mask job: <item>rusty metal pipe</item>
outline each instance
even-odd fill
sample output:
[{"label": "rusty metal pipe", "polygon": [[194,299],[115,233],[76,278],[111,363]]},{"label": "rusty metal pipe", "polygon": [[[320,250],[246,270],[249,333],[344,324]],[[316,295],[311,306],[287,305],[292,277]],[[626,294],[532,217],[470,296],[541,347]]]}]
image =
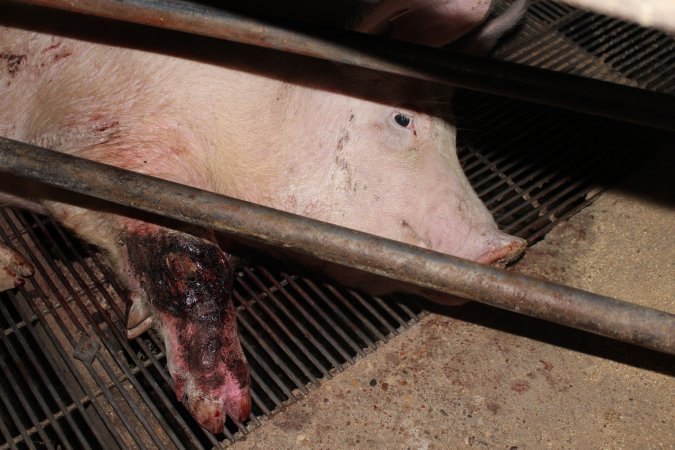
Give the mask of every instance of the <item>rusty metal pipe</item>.
[{"label": "rusty metal pipe", "polygon": [[13,0],[19,3],[38,5],[70,11],[249,44],[371,69],[554,106],[668,130],[675,131],[675,96],[668,95],[567,74],[402,42],[394,42],[374,36],[345,31],[321,29],[304,24],[292,30],[276,24],[215,8],[178,0]]},{"label": "rusty metal pipe", "polygon": [[667,353],[675,355],[675,315],[541,280],[474,263],[466,260],[269,208],[156,178],[0,137],[0,171],[89,196],[189,223],[292,250],[321,259],[434,290],[461,297]]}]

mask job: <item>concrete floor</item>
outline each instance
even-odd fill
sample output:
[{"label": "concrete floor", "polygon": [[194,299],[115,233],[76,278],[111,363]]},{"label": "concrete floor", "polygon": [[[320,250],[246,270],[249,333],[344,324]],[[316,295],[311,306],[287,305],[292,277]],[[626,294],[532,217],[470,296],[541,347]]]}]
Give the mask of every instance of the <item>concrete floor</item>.
[{"label": "concrete floor", "polygon": [[[499,449],[580,448],[642,449],[675,448],[675,358],[476,304],[431,313],[409,330],[284,410],[233,447],[238,450],[262,448],[269,449],[323,448],[336,449],[410,449],[495,448]],[[558,226],[516,265],[515,270],[675,313],[675,153],[652,164],[622,188],[604,193],[594,204]]]}]

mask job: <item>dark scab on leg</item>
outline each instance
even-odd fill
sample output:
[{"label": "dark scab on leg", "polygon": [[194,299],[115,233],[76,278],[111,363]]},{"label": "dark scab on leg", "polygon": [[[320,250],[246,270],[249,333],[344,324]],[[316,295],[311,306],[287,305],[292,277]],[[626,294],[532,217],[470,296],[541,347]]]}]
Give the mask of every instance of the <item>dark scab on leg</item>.
[{"label": "dark scab on leg", "polygon": [[[206,417],[236,413],[238,420],[247,417],[250,411],[249,388],[249,370],[238,340],[235,315],[231,295],[233,270],[226,256],[215,243],[190,235],[162,228],[153,230],[128,230],[124,238],[133,274],[138,280],[163,328],[167,346],[172,345],[168,353],[177,396],[183,400],[203,425],[213,431],[222,427]],[[223,401],[227,412],[217,408]]]},{"label": "dark scab on leg", "polygon": [[226,311],[224,299],[228,298],[232,283],[232,270],[225,256],[215,244],[190,235],[161,228],[152,233],[127,233],[126,242],[132,268],[144,288],[153,307],[159,312],[164,312],[177,318],[192,317],[208,322],[221,319]]}]

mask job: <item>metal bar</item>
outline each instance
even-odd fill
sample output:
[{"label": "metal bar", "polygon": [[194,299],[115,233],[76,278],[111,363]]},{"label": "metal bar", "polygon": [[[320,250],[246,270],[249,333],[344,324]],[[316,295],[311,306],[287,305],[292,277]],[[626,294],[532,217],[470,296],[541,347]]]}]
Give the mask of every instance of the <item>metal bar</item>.
[{"label": "metal bar", "polygon": [[[15,329],[18,331],[26,327],[28,325],[23,320],[13,324],[15,325],[12,328],[11,326],[3,330],[3,332],[5,336],[9,336],[13,334]],[[38,319],[34,316],[31,320],[35,321]]]},{"label": "metal bar", "polygon": [[[601,157],[597,155],[576,155],[568,149],[575,148],[577,137],[566,135],[564,130],[560,133],[552,133],[547,136],[548,150],[555,150],[555,152],[547,153],[542,152],[540,156],[535,153],[534,157],[528,157],[527,162],[523,163],[519,162],[499,165],[503,161],[503,157],[492,163],[498,165],[500,172],[508,173],[512,179],[524,173],[528,175],[508,188],[497,192],[491,198],[485,198],[488,193],[504,184],[505,180],[497,181],[487,189],[482,191],[476,190],[478,194],[493,215],[497,215],[497,212],[507,207],[514,208],[509,205],[527,196],[536,201],[541,194],[533,192],[555,181],[559,174],[570,170],[584,157],[589,164],[584,173],[596,174],[598,170],[595,164]],[[511,191],[518,189],[517,194],[507,200],[498,201]],[[595,129],[600,132],[604,132],[610,124],[601,124]],[[599,140],[596,146],[602,145],[612,141],[611,138]],[[549,117],[546,122],[554,122],[557,117]],[[545,122],[542,118],[540,126],[545,126]],[[515,164],[521,164],[520,168],[516,169]],[[556,168],[555,172],[551,171],[552,166]],[[608,136],[608,134],[599,134],[599,136]],[[509,213],[515,213],[510,208]],[[514,139],[514,145],[518,140]],[[551,157],[552,153],[556,156]]]},{"label": "metal bar", "polygon": [[385,318],[355,290],[348,290],[349,294],[372,316],[374,320],[369,320],[363,324],[371,323],[376,326],[375,321],[384,326],[389,333],[382,334],[377,326],[374,327],[382,337],[380,338],[385,342],[389,340],[393,334],[394,337],[399,334],[398,330],[389,323],[386,318]]},{"label": "metal bar", "polygon": [[30,0],[16,0],[21,3],[39,5],[161,28],[169,29],[259,46],[366,68],[540,103],[669,130],[675,130],[675,97],[625,86],[522,65],[401,42],[395,42],[374,36],[342,30],[329,30],[304,24],[289,29],[275,22],[263,21],[220,9],[178,0]]},{"label": "metal bar", "polygon": [[[298,378],[291,367],[279,358],[279,352],[274,351],[270,346],[268,340],[274,340],[275,335],[269,331],[269,326],[264,329],[269,339],[266,339],[259,333],[256,330],[242,314],[236,314],[238,323],[254,338],[254,342],[260,347],[288,379],[305,395],[308,393],[305,383]],[[278,373],[269,370],[269,366],[263,363],[262,359],[258,355],[252,347],[247,349],[253,355],[256,360],[265,370],[269,374],[275,374],[271,377],[287,396],[292,399],[297,400],[298,398],[293,392],[288,390],[287,385],[279,376]],[[287,346],[277,345],[295,364],[296,369],[298,367],[296,359],[293,354],[289,352]],[[250,310],[246,310],[249,315],[253,316],[258,324],[264,324],[257,315],[250,314]],[[241,297],[236,291],[233,295],[241,304]],[[240,335],[240,339],[244,345],[244,341]]]},{"label": "metal bar", "polygon": [[[252,331],[247,321],[243,319],[240,315],[237,315],[238,324],[242,324],[247,334],[253,337],[253,342],[260,346],[265,353],[269,358],[263,359],[255,349],[253,345],[249,344],[247,336],[240,329],[239,336],[243,349],[253,357],[257,364],[259,364],[264,371],[275,384],[278,389],[289,399],[294,401],[300,399],[288,387],[286,383],[281,379],[276,371],[271,369],[265,359],[272,359],[273,362],[278,365],[278,357],[276,360],[274,354],[264,342],[260,341],[260,337]],[[285,400],[281,400],[261,378],[256,379],[252,372],[252,376],[258,385],[260,385],[277,407],[281,406]]]},{"label": "metal bar", "polygon": [[379,297],[372,297],[374,302],[375,303],[388,314],[397,322],[398,326],[394,331],[394,335],[398,335],[402,329],[408,329],[408,324],[398,313]]},{"label": "metal bar", "polygon": [[183,185],[7,139],[0,137],[0,170],[88,196],[106,200],[197,225],[289,249],[324,260],[438,291],[477,301],[675,355],[675,315],[552,283],[482,265],[451,256],[242,201]]},{"label": "metal bar", "polygon": [[409,318],[407,322],[406,322],[408,326],[412,324],[417,322],[425,313],[424,309],[418,314],[412,311],[406,303],[410,300],[410,297],[402,299],[400,298],[400,294],[396,294],[393,296],[398,306]]},{"label": "metal bar", "polygon": [[[276,308],[277,308],[285,315],[288,320],[302,335],[306,337],[315,348],[325,357],[330,358],[323,347],[312,337],[312,335],[296,317],[292,314],[289,311],[277,297],[274,292],[270,289],[248,268],[244,268],[245,273],[257,286],[261,290],[266,294]],[[266,302],[260,302],[260,305],[277,324],[282,331],[287,334],[296,345],[321,373],[328,379],[332,378],[327,368],[308,350],[306,346],[291,333],[283,322],[285,321],[282,316],[280,321],[279,315],[275,314],[266,304]],[[250,289],[246,283],[241,283],[246,289]],[[312,381],[319,381],[312,374]]]},{"label": "metal bar", "polygon": [[[33,408],[35,402],[31,401],[20,387],[24,384],[19,381],[11,370],[5,358],[5,355],[0,355],[0,369],[11,386],[15,387],[14,392],[24,412],[32,424],[36,429],[40,439],[40,444],[44,444],[49,449],[54,449],[50,439],[46,435],[45,430],[41,425]],[[6,404],[6,407],[22,434],[27,427],[19,420],[18,422],[18,417],[11,407]],[[21,380],[32,386],[30,390],[34,392],[37,388],[24,371],[19,373],[23,378]],[[35,448],[35,444],[27,436],[25,442],[31,447]],[[3,336],[2,341],[7,340],[7,337]],[[18,368],[26,368],[17,364]],[[14,356],[13,352],[9,352],[13,358]],[[19,362],[14,357],[15,364]]]},{"label": "metal bar", "polygon": [[[347,346],[351,348],[355,355],[364,356],[365,354],[361,346],[354,341],[345,331],[342,327],[337,324],[326,311],[315,302],[313,297],[303,290],[301,286],[289,275],[285,273],[283,273],[284,278],[289,284],[302,298],[312,309],[312,311],[318,315],[329,325],[329,329],[335,332],[343,341],[345,345],[336,346],[336,348],[341,349],[340,353],[350,364],[354,364],[354,359],[348,354],[344,350]],[[352,330],[358,334],[358,329]]]},{"label": "metal bar", "polygon": [[[370,331],[370,334],[362,333],[367,338],[366,342],[369,348],[374,349],[379,347],[379,342],[386,342],[386,339],[383,333],[378,330],[368,318],[357,309],[355,307],[354,302],[349,300],[336,288],[329,284],[323,284],[324,289],[325,289],[344,306],[345,310],[343,313],[344,317],[348,316],[344,313],[348,313],[355,319],[356,323],[350,319],[348,323],[353,326],[357,324],[364,325],[364,329]],[[337,306],[339,302],[330,302]]]},{"label": "metal bar", "polygon": [[[372,341],[370,337],[348,317],[345,314],[341,309],[337,301],[332,301],[318,285],[306,277],[303,281],[323,303],[322,309],[327,310],[331,314],[349,330],[355,334],[363,343],[358,346],[364,348],[369,351],[376,349],[377,347],[376,343]],[[345,303],[343,299],[340,303],[344,305]]]},{"label": "metal bar", "polygon": [[[15,439],[17,442],[21,442],[18,437],[13,437],[5,423],[6,418],[3,418],[3,420],[0,420],[0,432],[2,435],[5,444],[0,445],[0,449],[4,450],[4,449],[9,447],[13,450],[17,450],[17,447],[15,443]],[[25,429],[24,432],[25,434]]]},{"label": "metal bar", "polygon": [[[263,267],[258,267],[258,269],[267,279],[273,283],[278,290],[291,305],[294,311],[298,312],[314,329],[316,333],[311,333],[303,326],[301,331],[321,353],[324,358],[335,368],[340,368],[341,364],[336,360],[328,349],[316,339],[315,334],[318,334],[331,344],[334,350],[340,353],[345,360],[351,360],[348,354],[339,346],[328,332],[321,327],[314,317],[308,314],[305,308],[296,300],[294,296],[290,295],[285,287]],[[329,370],[326,378],[332,377]],[[276,302],[282,308],[283,302]],[[285,306],[283,306],[283,310],[289,315]]]},{"label": "metal bar", "polygon": [[[272,403],[274,404],[273,410],[275,410],[281,406],[282,406],[285,400],[279,399],[272,389],[257,372],[253,366],[250,366],[250,374],[252,381],[252,386],[258,386]],[[249,345],[244,337],[240,337],[240,340],[244,349],[253,356],[254,361],[259,364],[267,375],[269,367],[266,363],[260,364],[257,354],[250,351],[251,346]],[[259,401],[259,405],[264,414],[270,415],[271,413],[264,402]],[[252,396],[256,391],[255,389],[251,389]],[[250,416],[254,416],[253,411]]]},{"label": "metal bar", "polygon": [[[260,316],[256,312],[251,300],[247,300],[242,295],[239,300],[241,304],[245,305],[248,312],[259,323],[263,329],[289,357],[302,372],[309,382],[318,384],[319,382],[313,372],[307,365],[304,358],[308,359],[311,364],[321,372],[325,373],[326,369],[322,365],[308,350],[305,346],[284,323],[280,315],[271,310],[266,301],[261,301],[261,295],[256,294],[253,288],[242,278],[239,283],[246,291],[250,299],[256,298],[258,308],[262,310]],[[263,286],[262,289],[264,294],[273,299],[275,295]],[[283,340],[284,334],[298,350],[295,350]],[[243,271],[252,279],[252,274],[246,267]],[[279,332],[275,332],[268,323],[274,324],[279,330]],[[260,317],[264,318],[266,314],[269,320],[261,320]],[[291,322],[293,322],[292,317],[288,316]]]},{"label": "metal bar", "polygon": [[[575,206],[571,209],[557,216],[559,221],[563,221],[570,217],[592,202],[595,198],[595,196],[592,196],[578,205]],[[556,225],[556,222],[551,222],[551,223],[533,232],[527,236],[529,240],[535,240],[542,237]],[[592,192],[590,188],[584,195],[588,195],[588,192]]]},{"label": "metal bar", "polygon": [[[0,395],[0,402],[2,402],[5,409],[11,418],[15,429],[18,430],[24,442],[29,449],[36,449],[35,445],[32,440],[28,437],[27,428],[21,420],[9,399],[4,395]],[[10,374],[8,366],[6,362],[4,353],[0,347],[0,369],[9,382],[16,386],[16,381]],[[36,431],[40,431],[43,429],[36,426]],[[33,423],[35,427],[35,420]]]},{"label": "metal bar", "polygon": [[[262,400],[258,395],[256,389],[251,389],[250,393],[252,398],[254,407],[251,409],[254,410],[258,407],[262,412],[262,416],[268,416],[272,413],[270,411]],[[252,411],[248,418],[253,421],[255,426],[259,426],[261,423],[260,421],[253,411]],[[251,368],[252,374],[254,372]]]}]

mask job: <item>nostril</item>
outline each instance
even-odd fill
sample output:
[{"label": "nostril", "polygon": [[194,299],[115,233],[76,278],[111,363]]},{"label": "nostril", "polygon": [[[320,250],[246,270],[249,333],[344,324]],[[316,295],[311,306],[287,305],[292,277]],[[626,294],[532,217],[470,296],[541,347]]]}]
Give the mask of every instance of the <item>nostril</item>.
[{"label": "nostril", "polygon": [[501,267],[517,260],[524,252],[528,242],[523,239],[511,236],[505,235],[506,239],[493,243],[488,250],[481,254],[476,260],[478,262],[482,264],[494,264]]}]

